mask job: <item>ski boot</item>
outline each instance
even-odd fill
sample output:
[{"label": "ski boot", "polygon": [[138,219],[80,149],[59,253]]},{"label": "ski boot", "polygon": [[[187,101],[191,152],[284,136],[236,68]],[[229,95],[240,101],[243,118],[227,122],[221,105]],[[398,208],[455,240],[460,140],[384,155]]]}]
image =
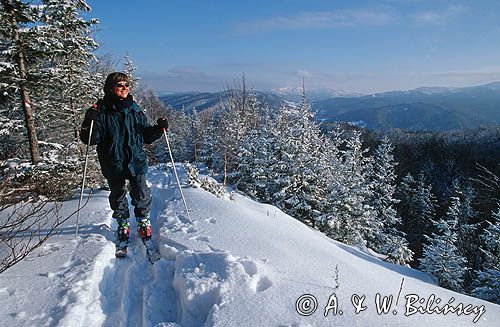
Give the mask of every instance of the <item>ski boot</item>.
[{"label": "ski boot", "polygon": [[161,254],[160,254],[151,237],[152,234],[151,229],[151,223],[149,217],[145,217],[143,218],[137,218],[138,232],[140,238],[145,246],[146,250],[146,254],[149,261],[152,264],[161,258]]},{"label": "ski boot", "polygon": [[128,245],[130,230],[130,225],[127,220],[126,222],[119,222],[117,231],[118,237],[118,241],[116,245],[116,249],[115,256],[119,258],[121,258],[125,257],[127,253]]},{"label": "ski boot", "polygon": [[118,224],[118,230],[117,228],[118,237],[118,241],[121,242],[128,242],[129,237],[130,233],[130,226],[129,222],[123,222]]},{"label": "ski boot", "polygon": [[144,217],[146,218],[139,218],[137,219],[138,231],[139,237],[144,240],[148,240],[150,239],[152,234],[151,227],[151,223],[149,217]]}]

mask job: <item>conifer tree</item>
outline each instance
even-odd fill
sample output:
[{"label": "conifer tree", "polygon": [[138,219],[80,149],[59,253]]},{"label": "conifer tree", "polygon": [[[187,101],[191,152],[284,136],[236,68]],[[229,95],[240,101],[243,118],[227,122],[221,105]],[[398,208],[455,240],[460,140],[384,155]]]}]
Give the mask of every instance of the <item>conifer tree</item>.
[{"label": "conifer tree", "polygon": [[31,26],[36,25],[39,14],[39,8],[27,4],[19,0],[2,0],[0,3],[0,33],[2,61],[0,65],[1,72],[0,76],[0,84],[4,93],[15,99],[15,103],[19,103],[22,109],[29,146],[31,161],[35,163],[41,160],[37,132],[35,126],[35,119],[29,93],[28,72],[26,56],[27,52],[34,52],[32,45],[36,38],[36,28]]},{"label": "conifer tree", "polygon": [[129,78],[130,87],[130,91],[135,93],[137,88],[139,87],[140,79],[136,74],[137,70],[137,68],[134,64],[132,60],[132,58],[129,52],[127,51],[124,57],[124,72]]},{"label": "conifer tree", "polygon": [[466,258],[461,255],[456,245],[458,238],[457,233],[460,210],[460,199],[457,197],[452,197],[451,203],[446,215],[445,219],[441,219],[434,224],[438,233],[432,233],[432,237],[426,237],[429,243],[423,247],[423,256],[420,266],[422,270],[427,272],[435,277],[439,285],[459,292],[463,291],[464,277],[468,269]]},{"label": "conifer tree", "polygon": [[483,233],[482,238],[484,245],[482,250],[485,257],[482,268],[477,275],[477,279],[475,283],[475,287],[472,292],[473,295],[485,300],[500,304],[500,209],[498,209],[492,213],[492,222],[488,222],[488,226]]},{"label": "conifer tree", "polygon": [[374,224],[375,214],[374,208],[370,205],[369,201],[371,194],[369,178],[373,162],[371,157],[367,155],[367,150],[362,148],[361,135],[359,132],[355,131],[352,138],[348,139],[345,145],[346,149],[342,151],[342,179],[332,193],[332,205],[331,210],[328,214],[329,236],[337,240],[351,244],[365,243],[369,235],[373,235],[372,228]]},{"label": "conifer tree", "polygon": [[191,129],[192,121],[191,117],[185,109],[181,111],[175,111],[172,113],[171,122],[173,122],[169,128],[171,136],[171,146],[172,150],[175,155],[176,160],[181,161],[191,161],[193,160],[192,156],[193,152],[192,148]]},{"label": "conifer tree", "polygon": [[273,170],[276,166],[277,144],[278,141],[275,121],[272,117],[269,108],[265,108],[262,113],[259,125],[246,136],[241,145],[238,156],[238,169],[240,174],[240,178],[238,184],[238,188],[253,198],[266,203],[272,203],[271,191],[274,186],[274,177]]},{"label": "conifer tree", "polygon": [[195,107],[193,107],[191,118],[192,123],[191,127],[193,152],[192,155],[194,162],[200,162],[200,152],[201,144],[203,136],[203,126],[202,115],[197,111]]},{"label": "conifer tree", "polygon": [[209,169],[213,170],[216,166],[216,162],[217,160],[215,147],[216,149],[217,133],[217,126],[216,119],[215,115],[204,114],[203,120],[203,129],[204,133],[200,143],[199,158],[198,160],[206,165]]},{"label": "conifer tree", "polygon": [[[41,6],[32,6],[16,0],[2,0],[2,23],[0,28],[2,36],[2,52],[8,64],[9,71],[2,75],[2,86],[10,95],[14,89],[20,92],[20,100],[13,98],[14,103],[20,103],[24,112],[32,161],[40,160],[38,140],[53,142],[57,138],[58,143],[64,144],[64,149],[71,148],[68,144],[71,140],[76,141],[81,119],[81,109],[91,105],[99,92],[101,76],[89,73],[91,60],[96,60],[91,53],[97,46],[90,34],[90,27],[98,22],[94,20],[85,20],[80,17],[80,12],[90,11],[89,7],[84,0],[43,0]],[[35,132],[35,120],[38,127]]]},{"label": "conifer tree", "polygon": [[321,153],[325,150],[325,140],[318,126],[314,121],[314,114],[308,102],[304,89],[300,105],[283,104],[277,116],[271,123],[272,129],[271,138],[272,146],[269,150],[274,154],[267,157],[273,158],[266,161],[271,163],[268,170],[270,184],[269,191],[270,201],[291,215],[309,225],[314,226],[322,211],[321,207],[325,205],[325,199],[328,193],[327,188],[327,183],[320,168]]},{"label": "conifer tree", "polygon": [[402,180],[399,188],[397,197],[400,201],[397,205],[399,213],[402,219],[402,224],[401,229],[405,234],[411,250],[415,253],[415,258],[420,258],[422,255],[422,250],[425,239],[424,236],[430,234],[434,219],[435,213],[435,197],[431,190],[432,186],[427,184],[422,173],[416,181],[409,173]]},{"label": "conifer tree", "polygon": [[459,252],[467,261],[469,269],[466,274],[464,282],[464,288],[470,291],[470,286],[474,278],[473,271],[479,268],[480,264],[481,253],[479,249],[480,237],[478,232],[479,224],[474,222],[476,219],[476,212],[473,207],[472,203],[475,197],[475,193],[470,185],[462,186],[458,179],[453,180],[453,193],[449,203],[454,204],[454,198],[459,198],[459,205],[457,215],[457,240],[456,245]]},{"label": "conifer tree", "polygon": [[37,118],[43,128],[43,138],[50,142],[58,142],[66,145],[70,142],[79,143],[78,133],[83,116],[83,110],[91,106],[101,94],[102,75],[90,72],[91,63],[97,60],[93,53],[98,47],[92,36],[92,27],[98,23],[97,19],[83,19],[82,14],[91,10],[85,0],[44,0],[40,20],[44,28],[39,30],[39,40],[44,45],[43,52],[43,60],[33,67],[34,74],[38,79],[34,90],[36,105],[44,109],[37,114]]},{"label": "conifer tree", "polygon": [[[172,114],[172,110],[167,110],[164,103],[158,97],[155,92],[151,89],[142,89],[137,95],[137,99],[140,103],[142,109],[150,122],[154,124],[159,117],[166,116],[171,122]],[[151,145],[147,145],[146,149],[150,159],[154,162],[169,162],[169,157],[168,150],[164,143],[164,138],[162,137]]]},{"label": "conifer tree", "polygon": [[393,153],[393,148],[388,138],[384,137],[381,143],[375,151],[373,175],[371,178],[371,188],[372,190],[370,202],[375,211],[375,217],[370,232],[367,236],[368,246],[383,254],[386,254],[388,261],[404,265],[412,260],[412,252],[409,248],[403,232],[399,231],[398,228],[401,224],[401,220],[397,213],[395,206],[399,201],[394,197],[396,190],[396,179],[395,168],[397,164],[394,159]]},{"label": "conifer tree", "polygon": [[226,90],[224,100],[224,109],[218,118],[217,133],[217,137],[215,149],[218,158],[214,163],[220,163],[218,169],[223,172],[223,183],[225,187],[228,182],[228,178],[232,178],[231,182],[235,182],[238,176],[237,167],[237,157],[242,140],[253,127],[255,125],[253,121],[253,114],[249,109],[249,100],[250,96],[246,86],[245,76],[243,74],[242,85],[236,85],[234,88]]}]

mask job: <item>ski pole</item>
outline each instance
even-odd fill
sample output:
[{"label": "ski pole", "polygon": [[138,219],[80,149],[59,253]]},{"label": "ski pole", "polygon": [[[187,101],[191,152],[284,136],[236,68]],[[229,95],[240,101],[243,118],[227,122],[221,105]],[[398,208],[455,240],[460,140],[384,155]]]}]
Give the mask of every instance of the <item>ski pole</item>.
[{"label": "ski pole", "polygon": [[82,202],[85,184],[88,161],[88,158],[90,145],[92,133],[93,128],[94,120],[91,120],[88,142],[87,144],[85,157],[84,170],[82,183],[79,201],[78,206],[76,222],[76,229],[75,236],[78,236],[79,226],[79,219],[81,203]]},{"label": "ski pole", "polygon": [[175,164],[170,145],[169,139],[165,128],[163,128],[163,131],[168,149],[170,158],[172,164],[175,177],[177,182],[178,188],[182,198],[186,211],[188,218],[189,222],[191,219],[187,205],[181,186],[175,166]]}]

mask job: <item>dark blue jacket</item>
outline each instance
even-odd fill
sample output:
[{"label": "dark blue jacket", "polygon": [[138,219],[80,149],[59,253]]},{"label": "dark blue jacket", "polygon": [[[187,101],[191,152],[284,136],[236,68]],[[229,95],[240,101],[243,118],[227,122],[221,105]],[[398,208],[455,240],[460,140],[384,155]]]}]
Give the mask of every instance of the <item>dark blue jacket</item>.
[{"label": "dark blue jacket", "polygon": [[[98,102],[94,107],[100,113],[94,123],[90,145],[97,145],[97,152],[103,175],[108,179],[119,177],[135,176],[147,173],[148,165],[146,154],[142,145],[152,143],[162,135],[162,129],[157,126],[152,126],[148,123],[145,114],[129,94],[129,97],[119,104],[115,104],[106,97]],[[87,110],[82,126],[80,137],[85,144],[88,144],[90,123],[89,114],[89,110]]]}]

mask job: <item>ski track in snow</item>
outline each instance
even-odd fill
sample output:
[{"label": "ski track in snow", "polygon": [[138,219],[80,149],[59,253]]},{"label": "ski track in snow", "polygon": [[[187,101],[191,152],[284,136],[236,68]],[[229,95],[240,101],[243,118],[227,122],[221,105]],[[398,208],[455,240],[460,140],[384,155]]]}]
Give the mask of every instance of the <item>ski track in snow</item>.
[{"label": "ski track in snow", "polygon": [[[106,318],[101,326],[155,326],[159,324],[174,326],[177,318],[176,297],[172,284],[174,272],[172,260],[161,259],[153,265],[147,259],[145,247],[137,236],[135,220],[131,218],[131,234],[127,257],[122,259],[111,259],[112,263],[106,268],[99,284],[100,298],[99,303]],[[151,212],[151,219],[153,227],[154,239],[158,237],[157,228],[157,216],[165,205],[167,195],[172,179],[165,175],[161,185],[150,185],[153,190],[153,202]],[[113,223],[112,231],[116,228]]]},{"label": "ski track in snow", "polygon": [[124,259],[114,259],[114,263],[104,271],[103,277],[99,285],[100,293],[100,304],[106,317],[103,326],[114,326],[118,325],[129,326],[152,326],[162,322],[175,321],[176,317],[175,307],[171,307],[175,302],[175,294],[169,282],[174,274],[171,265],[167,260],[161,260],[152,265],[147,259],[142,242],[136,237],[131,237],[128,256]]},{"label": "ski track in snow", "polygon": [[[210,322],[211,314],[230,301],[229,294],[231,289],[242,289],[255,294],[266,290],[274,284],[268,277],[260,275],[258,264],[248,257],[241,258],[210,246],[210,237],[196,234],[196,223],[216,224],[216,219],[210,217],[192,222],[188,219],[183,207],[175,180],[171,175],[160,169],[154,169],[152,180],[158,184],[150,183],[153,199],[151,213],[154,240],[163,258],[151,265],[146,256],[146,249],[137,235],[135,221],[131,218],[131,234],[127,257],[123,259],[114,258],[114,245],[105,248],[96,260],[94,270],[94,290],[88,294],[80,295],[78,299],[67,299],[80,304],[63,317],[61,325],[66,326],[74,325],[77,320],[80,326],[202,326]],[[186,239],[192,241],[194,246],[189,248],[169,238],[172,233],[186,234]],[[106,239],[114,241],[116,226],[114,220],[109,227],[104,229]],[[101,320],[90,318],[86,311],[101,312]],[[69,293],[77,294],[79,290],[73,287]],[[67,303],[62,302],[61,308]]]}]

